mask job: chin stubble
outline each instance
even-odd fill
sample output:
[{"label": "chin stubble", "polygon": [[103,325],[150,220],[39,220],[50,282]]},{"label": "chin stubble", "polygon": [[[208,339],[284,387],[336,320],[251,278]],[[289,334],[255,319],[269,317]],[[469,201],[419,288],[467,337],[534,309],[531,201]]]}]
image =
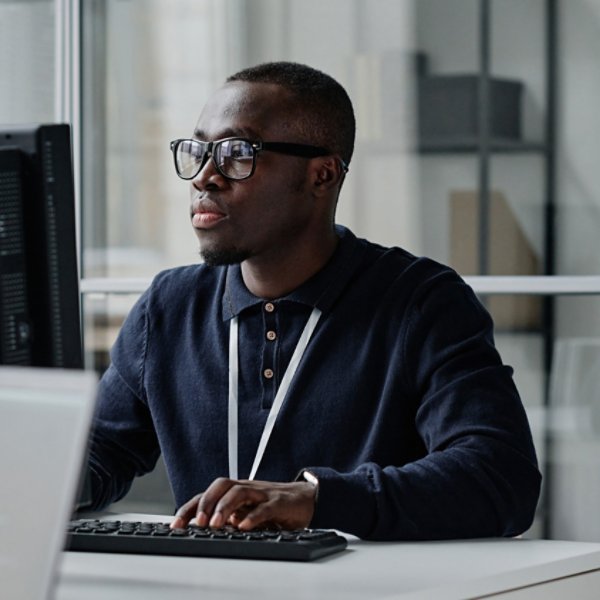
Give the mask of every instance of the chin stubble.
[{"label": "chin stubble", "polygon": [[208,248],[204,249],[200,248],[200,255],[206,265],[211,266],[217,266],[238,264],[250,257],[250,253],[246,251],[236,248]]}]

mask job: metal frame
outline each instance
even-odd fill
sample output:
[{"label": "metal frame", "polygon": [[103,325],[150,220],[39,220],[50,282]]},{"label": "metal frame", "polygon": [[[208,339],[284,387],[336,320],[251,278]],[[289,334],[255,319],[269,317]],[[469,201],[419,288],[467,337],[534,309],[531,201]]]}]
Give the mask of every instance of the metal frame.
[{"label": "metal frame", "polygon": [[479,68],[477,114],[478,130],[478,171],[479,205],[478,258],[479,272],[484,276],[489,270],[489,256],[488,245],[490,226],[490,181],[491,141],[490,71],[491,51],[491,0],[480,0],[479,5]]},{"label": "metal frame", "polygon": [[[546,110],[542,150],[544,158],[544,278],[493,278],[488,281],[474,281],[483,285],[476,291],[483,294],[492,293],[531,293],[543,295],[542,310],[543,361],[544,373],[544,403],[548,406],[555,334],[555,296],[563,294],[586,293],[595,293],[600,278],[546,278],[553,275],[555,270],[556,157],[555,149],[557,105],[557,21],[557,0],[545,0],[545,40]],[[492,0],[479,0],[479,78],[478,99],[479,219],[479,271],[483,276],[488,272],[489,264],[488,248],[490,196],[490,166],[492,141],[490,127],[490,78]],[[545,496],[544,530],[546,535],[550,534],[549,508],[549,496]],[[552,442],[547,436],[544,442],[547,456]],[[546,464],[546,486],[551,476]],[[510,291],[509,286],[515,283],[518,289]]]},{"label": "metal frame", "polygon": [[56,122],[70,123],[72,134],[73,167],[75,199],[75,217],[77,225],[76,236],[77,250],[78,272],[81,273],[81,111],[80,75],[81,40],[80,31],[80,0],[54,0],[55,16],[55,116]]},{"label": "metal frame", "polygon": [[[600,275],[596,276],[465,276],[464,280],[470,285],[477,294],[504,295],[566,296],[600,295]],[[90,278],[82,279],[80,283],[82,294],[131,294],[144,292],[152,282],[152,277],[130,278],[108,278]]]}]

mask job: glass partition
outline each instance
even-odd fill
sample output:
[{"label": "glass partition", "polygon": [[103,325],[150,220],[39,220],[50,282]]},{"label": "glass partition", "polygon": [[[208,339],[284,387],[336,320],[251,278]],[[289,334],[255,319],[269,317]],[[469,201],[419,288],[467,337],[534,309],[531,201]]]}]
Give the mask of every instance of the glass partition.
[{"label": "glass partition", "polygon": [[[208,95],[233,71],[266,60],[304,61],[332,74],[347,88],[355,104],[358,125],[356,153],[340,200],[337,219],[361,236],[451,264],[463,275],[591,275],[598,272],[599,190],[596,179],[600,118],[595,107],[600,75],[594,61],[599,41],[600,6],[579,0],[561,3],[557,14],[548,0],[417,0],[177,0],[92,0],[82,3],[82,187],[83,277],[152,277],[159,269],[198,261],[196,240],[189,223],[187,184],[175,177],[168,141],[189,134]],[[544,475],[544,497],[531,535],[600,540],[595,468],[596,443],[593,389],[595,340],[600,334],[599,297],[519,295],[520,280],[514,279],[514,294],[481,296],[495,318],[497,344],[506,362],[512,365],[531,423]],[[134,296],[110,294],[85,298],[86,350],[98,371],[106,367],[109,348]],[[488,86],[500,83],[487,107],[490,129],[482,140],[479,99],[481,79],[487,67]],[[445,121],[427,120],[435,107]],[[492,114],[496,102],[506,110],[499,117]],[[430,94],[441,83],[442,97]],[[482,13],[489,6],[486,30]],[[451,133],[440,144],[439,132]],[[484,197],[486,220],[480,217]]]},{"label": "glass partition", "polygon": [[0,5],[0,124],[24,124],[36,122],[53,122],[55,115],[55,0],[1,0]]}]

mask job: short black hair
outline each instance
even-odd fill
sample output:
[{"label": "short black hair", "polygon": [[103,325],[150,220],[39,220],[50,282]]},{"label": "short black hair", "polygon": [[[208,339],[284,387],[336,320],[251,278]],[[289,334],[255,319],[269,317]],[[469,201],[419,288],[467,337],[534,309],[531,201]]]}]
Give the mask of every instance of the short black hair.
[{"label": "short black hair", "polygon": [[343,87],[332,77],[307,65],[291,62],[269,62],[242,70],[227,78],[227,82],[241,81],[255,83],[266,83],[279,85],[291,92],[298,121],[293,126],[303,142],[324,147],[333,153],[339,154],[345,163],[349,164],[354,150],[355,130],[355,118],[351,100]]}]

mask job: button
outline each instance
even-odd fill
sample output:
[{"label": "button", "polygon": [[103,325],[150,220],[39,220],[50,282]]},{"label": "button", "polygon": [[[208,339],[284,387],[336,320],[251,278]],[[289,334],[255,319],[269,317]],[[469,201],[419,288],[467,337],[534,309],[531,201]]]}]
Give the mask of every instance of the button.
[{"label": "button", "polygon": [[274,312],[275,308],[275,306],[273,303],[269,302],[267,302],[264,306],[265,311],[270,313]]},{"label": "button", "polygon": [[266,334],[267,339],[270,341],[274,341],[277,337],[277,335],[275,331],[269,330]]},{"label": "button", "polygon": [[274,373],[272,369],[266,368],[263,372],[264,377],[267,379],[272,379],[274,375]]}]

